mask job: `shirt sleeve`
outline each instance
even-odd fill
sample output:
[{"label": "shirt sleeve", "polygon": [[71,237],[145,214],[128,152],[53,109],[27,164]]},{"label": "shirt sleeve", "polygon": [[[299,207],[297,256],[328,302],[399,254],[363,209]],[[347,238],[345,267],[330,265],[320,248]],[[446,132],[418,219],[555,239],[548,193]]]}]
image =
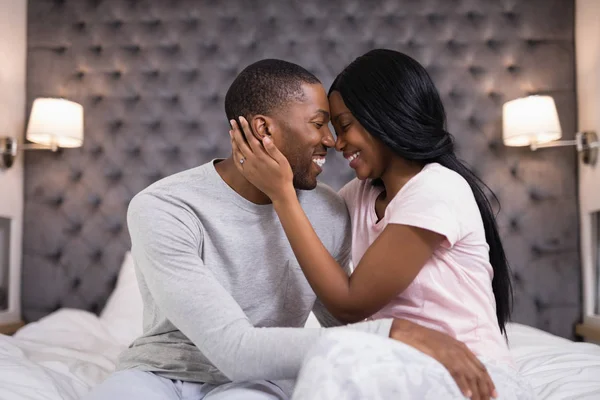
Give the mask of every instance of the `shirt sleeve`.
[{"label": "shirt sleeve", "polygon": [[[233,381],[270,380],[294,379],[298,373],[305,355],[318,338],[324,333],[326,329],[280,328],[257,328],[253,326],[241,308],[226,289],[218,281],[204,263],[199,254],[203,239],[202,228],[198,219],[188,210],[181,206],[170,204],[165,200],[150,194],[142,194],[135,197],[130,204],[127,217],[132,243],[132,252],[138,269],[143,275],[154,301],[168,319],[226,376]],[[346,327],[330,329],[353,329],[389,337],[392,319],[359,323]]]},{"label": "shirt sleeve", "polygon": [[386,212],[388,216],[388,223],[407,225],[425,229],[443,235],[446,239],[444,245],[451,249],[461,237],[460,205],[471,192],[467,182],[449,170],[427,170],[422,172],[409,181],[405,186],[390,203]]},{"label": "shirt sleeve", "polygon": [[[351,225],[349,215],[345,222],[345,227],[339,231],[344,232],[343,242],[340,250],[337,255],[336,260],[338,263],[344,270],[349,277],[352,272],[351,259],[351,246],[352,242]],[[332,327],[345,325],[337,319],[330,313],[319,299],[317,299],[313,308],[313,312],[322,327]]]}]

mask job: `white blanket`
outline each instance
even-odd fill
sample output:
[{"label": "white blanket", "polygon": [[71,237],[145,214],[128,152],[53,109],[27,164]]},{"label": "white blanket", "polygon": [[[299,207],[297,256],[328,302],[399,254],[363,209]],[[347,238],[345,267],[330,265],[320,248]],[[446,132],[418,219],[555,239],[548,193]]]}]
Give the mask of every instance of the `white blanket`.
[{"label": "white blanket", "polygon": [[94,385],[100,382],[114,369],[117,356],[123,349],[98,317],[91,313],[79,310],[62,309],[38,322],[27,325],[12,337],[0,335],[0,399],[5,400],[29,399],[42,400],[72,400],[79,399]]},{"label": "white blanket", "polygon": [[[0,400],[34,399],[39,400],[77,400],[92,387],[102,381],[114,368],[118,354],[124,348],[123,335],[114,325],[108,326],[107,322],[86,311],[62,309],[35,323],[29,324],[12,337],[0,335]],[[600,399],[600,346],[572,342],[523,325],[511,324],[508,330],[512,352],[523,375],[528,378],[540,399]]]}]

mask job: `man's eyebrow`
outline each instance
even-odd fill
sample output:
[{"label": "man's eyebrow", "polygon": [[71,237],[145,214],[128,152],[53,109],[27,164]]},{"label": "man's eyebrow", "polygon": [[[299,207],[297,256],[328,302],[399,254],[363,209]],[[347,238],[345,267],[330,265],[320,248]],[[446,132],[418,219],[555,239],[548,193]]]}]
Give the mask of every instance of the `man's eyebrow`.
[{"label": "man's eyebrow", "polygon": [[328,120],[330,117],[330,115],[328,111],[322,109],[318,109],[316,112],[317,114],[321,114]]}]

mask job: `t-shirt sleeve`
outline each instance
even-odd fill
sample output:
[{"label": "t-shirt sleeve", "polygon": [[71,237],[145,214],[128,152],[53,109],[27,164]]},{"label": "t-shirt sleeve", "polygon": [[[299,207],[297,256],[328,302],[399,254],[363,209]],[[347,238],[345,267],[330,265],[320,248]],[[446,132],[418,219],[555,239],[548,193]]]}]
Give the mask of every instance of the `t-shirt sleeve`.
[{"label": "t-shirt sleeve", "polygon": [[425,170],[413,178],[388,205],[388,223],[407,225],[425,229],[443,235],[446,239],[444,246],[451,249],[462,236],[461,217],[461,205],[468,201],[468,196],[472,195],[471,190],[466,181],[449,170],[436,170]]},{"label": "t-shirt sleeve", "polygon": [[356,208],[357,199],[359,192],[360,181],[358,179],[354,179],[349,182],[338,191],[338,193],[343,199],[347,207],[350,214],[352,215],[353,211],[355,206]]}]

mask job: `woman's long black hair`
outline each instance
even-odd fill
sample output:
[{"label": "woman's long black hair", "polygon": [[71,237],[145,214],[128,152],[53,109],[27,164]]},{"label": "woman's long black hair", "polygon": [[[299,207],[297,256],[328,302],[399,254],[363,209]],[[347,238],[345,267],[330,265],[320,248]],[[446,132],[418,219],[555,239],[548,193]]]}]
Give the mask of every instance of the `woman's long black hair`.
[{"label": "woman's long black hair", "polygon": [[489,257],[494,273],[492,285],[496,303],[496,310],[498,322],[501,332],[505,333],[505,325],[510,317],[512,302],[512,289],[509,264],[506,258],[491,205],[483,190],[486,189],[493,195],[487,186],[466,166],[455,156],[453,136],[446,130],[446,114],[437,89],[425,68],[412,58],[397,51],[382,49],[375,49],[356,59],[337,76],[329,92],[338,91],[341,95],[346,106],[365,129],[391,149],[399,156],[407,160],[429,163],[436,162],[460,174],[468,183],[472,190],[484,224],[486,239],[489,246]]}]

